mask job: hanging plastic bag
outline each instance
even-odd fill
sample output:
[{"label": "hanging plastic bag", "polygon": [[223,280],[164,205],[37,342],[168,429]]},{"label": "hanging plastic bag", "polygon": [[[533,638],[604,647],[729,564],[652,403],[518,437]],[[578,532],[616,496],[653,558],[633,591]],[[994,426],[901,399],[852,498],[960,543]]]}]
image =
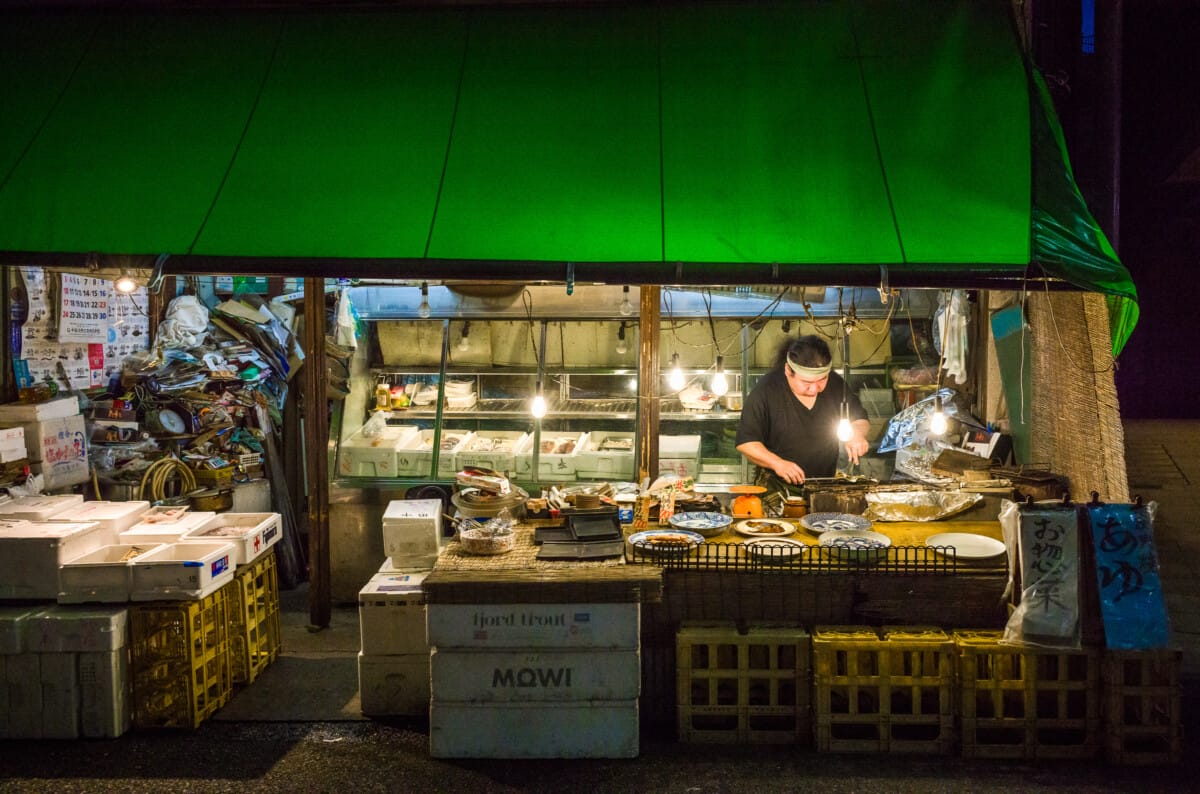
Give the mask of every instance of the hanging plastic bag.
[{"label": "hanging plastic bag", "polygon": [[[1079,512],[1075,505],[1053,502],[1017,506],[1015,528],[1011,512],[1006,507],[1008,526],[1004,528],[1007,545],[1011,534],[1015,537],[1017,566],[1011,568],[1015,576],[1019,575],[1021,598],[1005,626],[1002,643],[1054,648],[1077,649],[1081,648],[1080,615],[1080,598]],[[1015,558],[1010,549],[1010,561]]]}]

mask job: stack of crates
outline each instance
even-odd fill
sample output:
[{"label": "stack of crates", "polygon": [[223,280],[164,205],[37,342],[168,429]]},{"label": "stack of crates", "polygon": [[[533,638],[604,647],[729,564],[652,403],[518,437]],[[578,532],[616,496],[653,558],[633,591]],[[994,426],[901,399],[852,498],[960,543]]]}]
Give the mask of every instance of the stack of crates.
[{"label": "stack of crates", "polygon": [[1179,762],[1181,749],[1180,673],[1183,653],[1177,649],[1131,651],[1107,651],[1103,663],[1103,677],[1106,696],[1105,743],[1107,760],[1119,764],[1161,764]]},{"label": "stack of crates", "polygon": [[229,589],[223,587],[200,600],[141,604],[130,607],[131,653],[134,704],[133,723],[137,729],[195,728],[227,702],[231,691],[229,619]]},{"label": "stack of crates", "polygon": [[234,685],[246,685],[254,682],[262,671],[277,658],[281,645],[279,595],[275,551],[270,548],[267,553],[250,563],[238,567],[232,582],[225,586],[228,591],[226,598],[229,611],[229,631],[231,680]]},{"label": "stack of crates", "polygon": [[751,624],[742,634],[734,623],[683,624],[676,636],[678,734],[681,743],[811,743],[811,636],[801,628]]},{"label": "stack of crates", "polygon": [[1100,724],[1099,688],[1100,654],[1096,649],[1068,650],[1042,649],[1001,645],[1001,631],[955,631],[954,638],[958,653],[959,711],[961,718],[961,753],[966,758],[1056,759],[1089,759],[1098,756]]},{"label": "stack of crates", "polygon": [[879,631],[866,627],[816,627],[813,637],[817,750],[828,752],[915,753],[950,754],[954,747],[953,684],[954,643],[946,633],[933,627],[890,627]]}]

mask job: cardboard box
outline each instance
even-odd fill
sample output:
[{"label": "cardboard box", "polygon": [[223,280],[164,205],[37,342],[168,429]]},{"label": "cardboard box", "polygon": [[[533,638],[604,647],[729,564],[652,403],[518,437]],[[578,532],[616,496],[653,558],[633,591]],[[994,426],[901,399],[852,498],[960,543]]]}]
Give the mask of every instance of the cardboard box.
[{"label": "cardboard box", "polygon": [[360,702],[362,713],[371,716],[425,716],[428,712],[430,695],[429,672],[429,658],[428,653],[396,655],[370,655],[360,652],[358,658]]},{"label": "cardboard box", "polygon": [[432,697],[434,701],[491,702],[630,700],[637,698],[640,692],[641,667],[638,651],[616,651],[598,652],[590,650],[550,651],[529,649],[505,651],[475,651],[459,652],[435,648],[430,657]]},{"label": "cardboard box", "polygon": [[382,518],[382,535],[385,554],[394,559],[402,559],[438,554],[442,536],[442,517],[444,506],[440,499],[426,500],[394,500],[390,502]]},{"label": "cardboard box", "polygon": [[429,706],[430,755],[436,758],[631,758],[637,756],[639,749],[638,700],[491,704],[444,702],[434,699]]},{"label": "cardboard box", "polygon": [[606,603],[600,604],[428,604],[428,642],[431,647],[473,649],[526,648],[549,649],[586,648],[613,650],[637,650],[640,646],[640,605],[636,603]]},{"label": "cardboard box", "polygon": [[429,647],[426,638],[426,606],[421,584],[429,572],[417,572],[397,573],[379,572],[360,591],[358,596],[361,646],[362,652],[372,656],[383,655],[428,654]]},{"label": "cardboard box", "polygon": [[47,401],[39,403],[16,403],[0,404],[0,423],[11,424],[20,424],[45,421],[72,416],[80,413],[78,398],[73,395],[66,395]]},{"label": "cardboard box", "polygon": [[87,461],[87,441],[84,418],[77,414],[72,416],[22,424],[28,458],[32,462],[43,462],[49,464],[55,464],[67,461]]}]

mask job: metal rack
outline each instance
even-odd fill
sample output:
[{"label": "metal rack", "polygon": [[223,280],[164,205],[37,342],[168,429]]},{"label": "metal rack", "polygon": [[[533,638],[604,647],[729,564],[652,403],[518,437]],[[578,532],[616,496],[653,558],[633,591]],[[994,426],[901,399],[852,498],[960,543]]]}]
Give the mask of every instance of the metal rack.
[{"label": "metal rack", "polygon": [[[956,575],[960,571],[952,547],[932,546],[892,546],[857,558],[839,557],[820,547],[810,546],[806,552],[797,555],[794,546],[761,547],[755,556],[748,555],[744,545],[739,543],[706,543],[695,547],[685,544],[661,544],[652,550],[626,544],[625,561],[630,564],[649,564],[672,570],[717,571],[792,574]],[[979,568],[972,570],[988,571],[992,568]]]}]

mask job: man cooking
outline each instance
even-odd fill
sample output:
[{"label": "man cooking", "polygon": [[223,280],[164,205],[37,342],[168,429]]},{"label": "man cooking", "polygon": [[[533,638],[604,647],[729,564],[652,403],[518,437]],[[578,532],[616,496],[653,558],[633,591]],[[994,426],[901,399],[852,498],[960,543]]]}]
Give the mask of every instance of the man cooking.
[{"label": "man cooking", "polygon": [[828,344],[817,335],[795,337],[782,345],[774,368],[762,377],[745,400],[735,441],[737,450],[760,468],[759,484],[767,484],[772,475],[784,484],[797,485],[812,477],[828,477],[835,474],[840,448],[837,433],[843,395],[848,403],[852,435],[844,445],[850,464],[857,464],[868,449],[866,434],[869,429],[867,415],[856,395],[847,393],[843,378],[832,370],[832,356]]}]

